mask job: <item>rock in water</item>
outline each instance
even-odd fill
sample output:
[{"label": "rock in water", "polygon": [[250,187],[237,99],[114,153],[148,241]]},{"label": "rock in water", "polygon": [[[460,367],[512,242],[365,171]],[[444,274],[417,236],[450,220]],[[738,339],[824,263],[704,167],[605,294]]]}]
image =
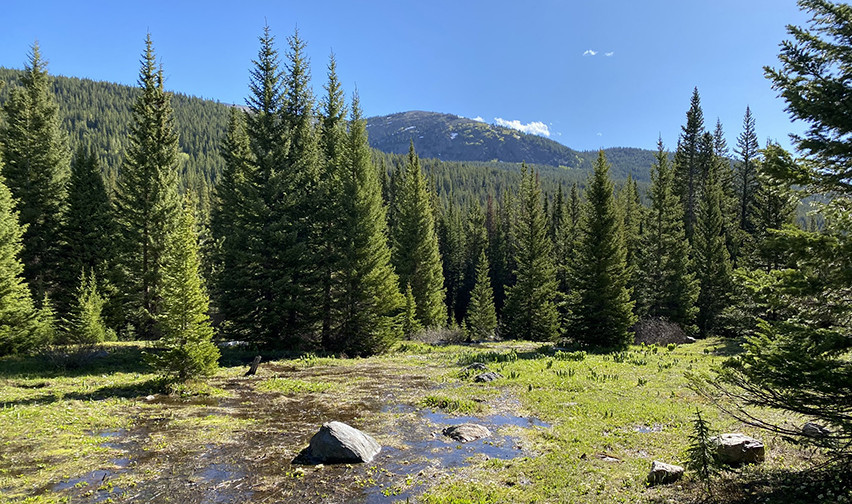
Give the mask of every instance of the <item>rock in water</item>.
[{"label": "rock in water", "polygon": [[682,476],[684,472],[684,468],[680,466],[663,463],[655,460],[652,463],[651,469],[647,479],[649,485],[666,484],[672,483],[678,481]]},{"label": "rock in water", "polygon": [[481,438],[490,436],[491,434],[488,428],[478,424],[469,423],[466,423],[455,426],[451,426],[443,429],[442,434],[458,442],[465,443],[473,441]]},{"label": "rock in water", "polygon": [[311,438],[309,446],[293,461],[299,463],[317,464],[322,463],[369,463],[380,452],[381,447],[374,438],[361,431],[341,422],[334,421],[323,424],[316,434]]},{"label": "rock in water", "polygon": [[765,449],[763,443],[758,440],[740,433],[729,433],[711,438],[711,443],[715,448],[718,459],[721,463],[729,465],[739,465],[745,463],[755,463],[762,462],[765,457]]},{"label": "rock in water", "polygon": [[498,379],[504,377],[500,374],[492,371],[487,371],[489,372],[482,373],[474,377],[474,382],[490,382]]}]

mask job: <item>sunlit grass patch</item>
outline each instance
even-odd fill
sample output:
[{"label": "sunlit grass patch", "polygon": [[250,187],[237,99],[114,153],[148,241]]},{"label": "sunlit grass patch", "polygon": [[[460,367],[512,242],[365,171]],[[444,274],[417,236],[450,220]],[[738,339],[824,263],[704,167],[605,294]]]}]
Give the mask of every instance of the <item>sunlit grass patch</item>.
[{"label": "sunlit grass patch", "polygon": [[481,410],[482,408],[480,403],[469,399],[452,398],[439,395],[428,395],[423,399],[422,404],[425,407],[440,410],[449,413],[473,414]]},{"label": "sunlit grass patch", "polygon": [[274,377],[261,382],[257,386],[257,390],[269,392],[279,392],[286,395],[290,395],[308,393],[320,393],[333,389],[335,384],[324,382],[316,382],[280,377]]}]

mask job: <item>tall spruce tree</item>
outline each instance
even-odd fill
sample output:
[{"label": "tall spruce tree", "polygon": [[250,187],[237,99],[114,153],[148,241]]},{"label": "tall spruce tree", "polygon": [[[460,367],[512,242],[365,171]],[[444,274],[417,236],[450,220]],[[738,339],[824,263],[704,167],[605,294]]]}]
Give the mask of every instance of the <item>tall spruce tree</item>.
[{"label": "tall spruce tree", "polygon": [[442,327],[446,322],[447,312],[444,302],[444,287],[441,258],[439,251],[431,198],[412,142],[410,146],[407,164],[396,196],[398,212],[395,228],[391,230],[393,245],[392,261],[399,276],[401,285],[409,285],[415,302],[418,320],[424,327]]},{"label": "tall spruce tree", "polygon": [[675,190],[684,207],[684,219],[686,235],[691,243],[697,218],[697,209],[703,178],[701,163],[701,142],[705,132],[703,113],[700,103],[700,97],[696,86],[693,92],[690,103],[690,107],[686,114],[686,123],[682,128],[682,132],[679,138],[674,163],[674,176]]},{"label": "tall spruce tree", "polygon": [[[99,278],[101,283],[97,288],[104,292],[104,284],[116,281],[115,272],[118,253],[116,243],[118,232],[114,208],[103,179],[97,156],[91,148],[79,147],[71,161],[71,174],[68,183],[68,204],[61,235],[63,244],[63,268],[60,273],[62,292],[56,298],[60,313],[65,314],[72,305],[79,289],[81,271],[85,273],[87,279]],[[113,323],[117,322],[116,309],[110,318]],[[112,288],[107,288],[109,294],[114,294]]]},{"label": "tall spruce tree", "polygon": [[320,139],[315,115],[313,93],[310,86],[310,73],[305,44],[297,31],[288,38],[288,50],[285,55],[285,72],[283,76],[283,105],[281,114],[288,147],[276,175],[280,198],[275,203],[271,231],[274,238],[271,242],[277,249],[273,257],[277,263],[274,278],[278,309],[286,317],[278,328],[281,343],[285,345],[312,346],[316,344],[315,338],[321,329],[323,297],[321,228],[316,219],[324,203],[320,198],[319,186],[321,167]]},{"label": "tall spruce tree", "polygon": [[391,254],[387,238],[386,214],[382,200],[379,173],[372,162],[365,122],[357,95],[353,99],[345,155],[345,170],[342,174],[342,192],[339,196],[342,206],[344,238],[340,252],[342,262],[334,276],[339,277],[340,291],[334,332],[339,334],[340,348],[351,354],[364,355],[384,351],[402,335],[397,318],[404,301],[399,289],[398,278],[391,265]]},{"label": "tall spruce tree", "polygon": [[470,302],[465,321],[465,325],[469,339],[486,340],[494,337],[497,326],[497,317],[494,305],[493,291],[489,275],[487,257],[483,249],[479,255],[476,267],[476,281],[470,296]]},{"label": "tall spruce tree", "polygon": [[515,284],[508,288],[504,317],[507,337],[539,341],[556,340],[560,331],[558,314],[555,302],[557,285],[555,268],[553,264],[552,245],[547,235],[547,223],[543,207],[542,196],[537,173],[522,164],[522,180],[515,220],[513,224],[515,246],[513,250],[516,266],[514,273],[516,280]]},{"label": "tall spruce tree", "polygon": [[689,242],[686,241],[682,216],[683,208],[674,190],[673,171],[669,164],[669,157],[663,146],[662,139],[659,139],[655,162],[651,169],[651,185],[649,189],[649,196],[651,203],[642,237],[639,291],[636,295],[639,313],[644,316],[665,318],[680,325],[688,332],[692,332],[697,309],[695,305],[698,293],[698,285],[691,267]]},{"label": "tall spruce tree", "polygon": [[214,236],[220,244],[220,264],[216,290],[217,306],[226,322],[224,327],[233,337],[268,344],[277,343],[283,320],[277,301],[278,235],[282,233],[281,224],[276,219],[276,206],[284,199],[280,185],[280,164],[289,147],[281,112],[284,102],[279,54],[269,28],[265,26],[259,39],[260,46],[250,74],[250,96],[246,99],[248,114],[233,109],[222,152],[225,162],[222,179],[217,188],[217,205],[213,213],[212,224]]},{"label": "tall spruce tree", "polygon": [[751,210],[752,222],[754,227],[750,247],[750,266],[768,271],[779,269],[787,265],[788,257],[784,246],[775,238],[776,232],[793,223],[796,215],[799,199],[787,180],[783,179],[783,174],[798,171],[797,162],[790,153],[777,144],[770,142],[761,152],[761,159],[757,165],[757,184]]},{"label": "tall spruce tree", "polygon": [[121,257],[121,289],[130,320],[135,327],[137,336],[144,338],[158,338],[160,334],[156,322],[161,312],[163,277],[167,236],[175,227],[181,206],[177,195],[178,138],[174,130],[174,120],[170,94],[165,92],[162,68],[158,67],[150,34],[147,34],[139,78],[140,94],[132,109],[133,121],[130,132],[129,144],[118,184],[116,207],[122,242]]},{"label": "tall spruce tree", "polygon": [[[36,333],[37,315],[33,305],[31,294],[23,277],[23,265],[20,259],[23,230],[18,220],[18,213],[15,209],[15,202],[1,174],[0,176],[0,355],[21,351],[28,351],[36,348],[39,342],[35,340]],[[0,157],[0,169],[2,169],[2,157]]]},{"label": "tall spruce tree", "polygon": [[633,340],[629,329],[635,321],[630,291],[627,286],[628,277],[622,225],[615,203],[612,182],[609,175],[610,166],[601,150],[586,189],[586,201],[579,226],[579,234],[575,258],[572,263],[571,282],[576,292],[576,305],[572,307],[572,315],[568,334],[576,340],[594,347],[607,348],[625,347]]},{"label": "tall spruce tree", "polygon": [[13,197],[17,200],[17,209],[24,232],[22,239],[23,247],[20,258],[24,265],[24,274],[35,299],[39,303],[46,294],[53,296],[57,287],[59,270],[62,263],[59,238],[66,200],[66,183],[68,176],[69,154],[66,135],[62,129],[58,108],[53,95],[52,84],[38,46],[35,42],[21,78],[22,86],[13,88],[3,108],[7,120],[0,122],[0,146],[5,163],[3,174]]},{"label": "tall spruce tree", "polygon": [[439,251],[442,259],[445,296],[445,300],[449,316],[449,323],[454,326],[460,322],[463,317],[464,309],[461,299],[465,273],[465,236],[461,211],[451,200],[438,216],[438,233]]},{"label": "tall spruce tree", "polygon": [[488,247],[487,251],[490,268],[491,283],[494,290],[494,298],[495,308],[499,316],[502,312],[505,299],[505,293],[504,286],[509,283],[511,273],[508,269],[508,260],[507,239],[501,216],[500,203],[493,195],[489,194],[486,200],[486,226]]},{"label": "tall spruce tree", "polygon": [[345,120],[346,110],[342,87],[336,72],[336,61],[333,54],[329,57],[328,72],[328,79],[325,85],[326,94],[321,101],[321,128],[320,145],[322,153],[322,168],[319,181],[319,200],[325,202],[314,217],[318,228],[321,253],[318,255],[322,285],[322,309],[321,338],[323,348],[329,351],[340,351],[342,342],[335,337],[333,327],[338,317],[334,310],[335,300],[341,290],[337,285],[335,275],[342,266],[342,252],[345,229],[343,221],[345,217],[342,183],[346,162],[346,141]]},{"label": "tall spruce tree", "polygon": [[722,215],[722,191],[716,169],[711,169],[704,183],[698,211],[698,220],[693,241],[694,266],[700,290],[697,301],[698,312],[697,319],[699,334],[704,337],[713,333],[721,313],[728,302],[732,287],[732,270],[724,234],[724,219]]},{"label": "tall spruce tree", "polygon": [[208,316],[209,301],[200,272],[201,264],[194,212],[194,203],[187,197],[176,226],[173,226],[167,238],[166,255],[163,271],[161,310],[158,320],[162,337],[160,341],[163,351],[151,356],[152,365],[163,375],[178,381],[209,375],[215,372],[220,354],[218,349],[212,341],[213,329]]},{"label": "tall spruce tree", "polygon": [[745,112],[743,123],[743,130],[737,138],[737,148],[735,152],[738,157],[735,167],[735,187],[738,200],[738,220],[741,229],[750,234],[754,232],[754,225],[751,213],[754,203],[754,198],[757,187],[757,163],[759,152],[759,146],[755,129],[755,120],[748,106]]}]

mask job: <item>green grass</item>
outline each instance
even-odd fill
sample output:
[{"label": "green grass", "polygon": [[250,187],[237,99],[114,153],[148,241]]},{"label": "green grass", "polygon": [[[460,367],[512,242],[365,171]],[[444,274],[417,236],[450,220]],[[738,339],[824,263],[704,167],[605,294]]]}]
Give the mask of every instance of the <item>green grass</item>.
[{"label": "green grass", "polygon": [[[0,502],[43,502],[84,501],[118,488],[128,491],[183,471],[194,475],[192,463],[219,449],[238,461],[261,453],[270,460],[290,460],[326,416],[305,417],[305,411],[325,408],[358,425],[368,426],[384,442],[402,449],[398,439],[380,433],[421,421],[417,407],[462,416],[505,414],[539,418],[551,427],[510,430],[526,451],[512,460],[476,458],[467,466],[410,483],[426,490],[419,501],[430,503],[521,503],[700,502],[704,497],[700,484],[688,475],[678,486],[646,488],[645,479],[652,460],[682,464],[696,407],[718,432],[740,431],[762,439],[767,445],[766,463],[721,476],[715,485],[718,502],[799,502],[804,495],[823,502],[847,502],[849,474],[826,471],[824,477],[805,475],[806,458],[822,459],[822,455],[726,418],[688,387],[685,373],[705,374],[733,351],[729,341],[707,340],[693,344],[667,347],[635,346],[619,353],[597,354],[520,342],[488,343],[476,346],[434,346],[409,342],[399,343],[390,354],[364,359],[339,359],[309,355],[265,358],[256,377],[242,376],[255,352],[225,353],[219,373],[207,380],[168,390],[142,363],[143,344],[120,343],[108,346],[108,355],[76,368],[55,369],[38,358],[10,357],[0,358]],[[124,453],[104,441],[104,432],[122,432],[136,447],[139,464],[110,478],[110,487],[98,490],[100,483],[57,492],[54,485],[107,466]],[[258,488],[299,493],[312,481],[313,469],[296,479],[285,465],[258,477]],[[492,383],[475,383],[466,366],[478,362],[504,376]],[[760,411],[760,416],[802,423],[779,412]],[[413,409],[384,409],[380,406],[409,405]],[[328,492],[320,482],[308,492]],[[256,464],[269,465],[265,457]]]}]

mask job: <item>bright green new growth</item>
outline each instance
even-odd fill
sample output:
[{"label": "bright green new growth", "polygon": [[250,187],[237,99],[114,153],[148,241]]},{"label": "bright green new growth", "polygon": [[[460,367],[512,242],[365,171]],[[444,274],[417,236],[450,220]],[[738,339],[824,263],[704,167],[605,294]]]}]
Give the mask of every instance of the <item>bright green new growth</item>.
[{"label": "bright green new growth", "polygon": [[410,339],[411,338],[423,329],[417,317],[416,308],[416,303],[410,284],[406,285],[404,310],[402,316],[402,326],[403,336]]},{"label": "bright green new growth", "polygon": [[[34,334],[37,313],[34,309],[30,292],[23,278],[23,265],[20,260],[22,229],[18,222],[18,214],[14,207],[14,201],[4,179],[0,175],[0,355],[21,351],[29,351],[35,348]],[[2,159],[0,159],[0,168],[2,168]]]},{"label": "bright green new growth", "polygon": [[484,248],[480,254],[476,268],[476,281],[472,291],[466,319],[466,328],[468,335],[471,339],[482,340],[493,339],[497,323],[497,318],[494,303],[494,297],[489,274],[489,267]]},{"label": "bright green new growth", "polygon": [[160,345],[164,350],[151,356],[151,364],[164,376],[182,381],[216,372],[219,352],[212,342],[213,330],[208,316],[209,300],[199,273],[200,265],[196,226],[192,203],[187,199],[177,227],[168,237],[166,250],[167,258],[163,273],[162,312],[158,319],[159,329],[162,334]]},{"label": "bright green new growth", "polygon": [[96,344],[115,339],[115,333],[106,327],[102,318],[102,312],[106,301],[99,292],[96,275],[92,273],[87,275],[85,271],[82,271],[76,297],[76,302],[72,309],[70,324],[68,330],[68,339],[70,343],[81,344]]}]

